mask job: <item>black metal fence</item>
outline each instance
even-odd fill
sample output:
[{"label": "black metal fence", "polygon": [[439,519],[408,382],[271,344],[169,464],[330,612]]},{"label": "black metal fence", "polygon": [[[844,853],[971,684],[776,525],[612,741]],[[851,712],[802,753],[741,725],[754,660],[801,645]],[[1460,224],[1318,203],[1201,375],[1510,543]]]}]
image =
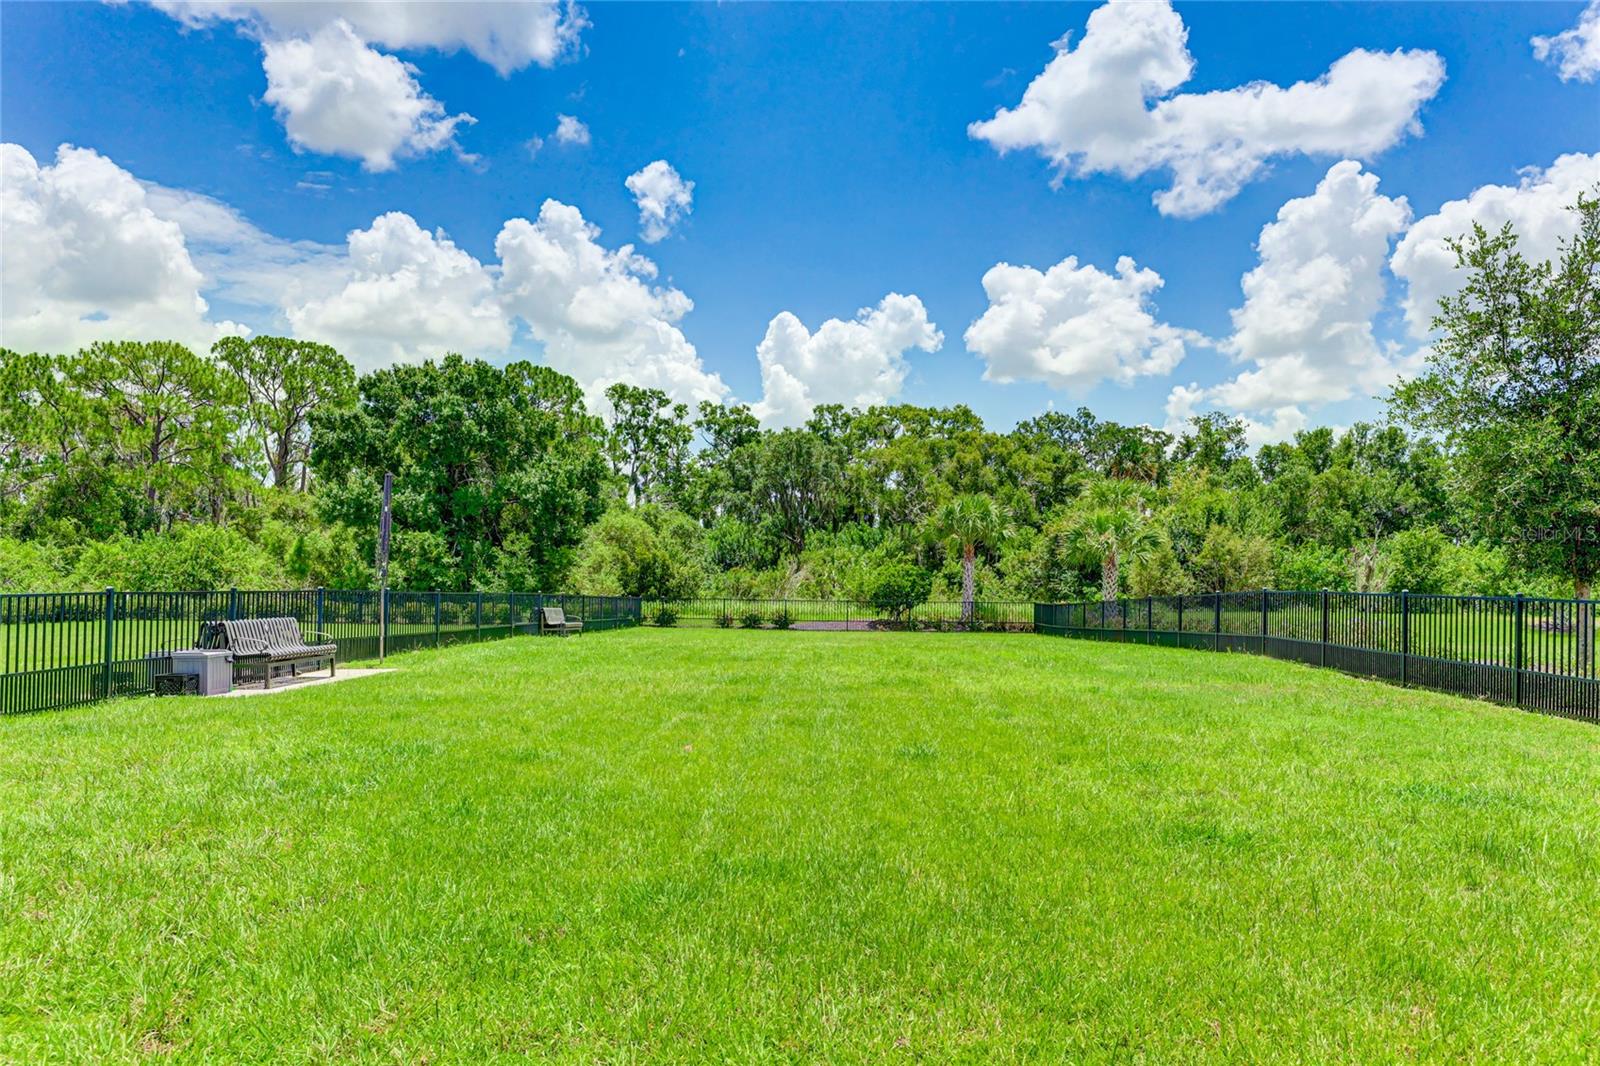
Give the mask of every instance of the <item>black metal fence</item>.
[{"label": "black metal fence", "polygon": [[157,592],[120,592],[109,588],[103,592],[0,594],[0,715],[52,709],[113,697],[153,692],[154,676],[171,670],[170,651],[193,646],[203,621],[293,616],[305,632],[327,632],[344,662],[378,657],[381,635],[385,654],[539,632],[542,607],[561,607],[569,616],[583,619],[586,633],[638,624],[642,608],[638,598],[529,593],[305,590]]},{"label": "black metal fence", "polygon": [[1480,597],[1403,593],[1259,591],[1034,606],[1036,632],[1118,641],[1262,654],[1415,686],[1486,699],[1553,714],[1600,722],[1600,683],[1595,662],[1596,624],[1600,601],[1521,597]]},{"label": "black metal fence", "polygon": [[695,627],[718,626],[733,628],[790,628],[800,630],[861,631],[876,630],[1029,632],[1034,628],[1034,606],[1031,601],[976,600],[968,613],[960,601],[934,601],[900,612],[876,609],[850,600],[817,599],[693,598],[646,603],[642,617],[646,623]]}]

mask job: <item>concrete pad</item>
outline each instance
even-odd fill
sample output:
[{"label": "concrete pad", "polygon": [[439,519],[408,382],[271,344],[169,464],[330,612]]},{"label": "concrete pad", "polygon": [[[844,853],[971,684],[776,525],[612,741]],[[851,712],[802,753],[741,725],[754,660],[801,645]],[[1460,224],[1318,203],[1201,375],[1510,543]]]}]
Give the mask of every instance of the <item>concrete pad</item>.
[{"label": "concrete pad", "polygon": [[260,683],[253,683],[247,687],[235,688],[227,694],[218,694],[225,697],[237,697],[269,695],[375,675],[397,672],[392,668],[340,668],[335,676],[329,677],[325,669],[312,676],[274,678],[273,685],[270,689],[262,687]]}]

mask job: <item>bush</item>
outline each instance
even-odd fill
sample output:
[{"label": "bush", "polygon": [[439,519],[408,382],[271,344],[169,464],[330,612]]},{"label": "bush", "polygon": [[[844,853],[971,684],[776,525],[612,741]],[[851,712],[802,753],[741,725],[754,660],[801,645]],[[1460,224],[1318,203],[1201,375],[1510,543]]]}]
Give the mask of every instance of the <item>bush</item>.
[{"label": "bush", "polygon": [[667,604],[661,604],[654,613],[652,620],[655,625],[663,627],[671,627],[676,625],[679,618],[677,610]]},{"label": "bush", "polygon": [[150,533],[136,539],[126,537],[92,543],[80,553],[71,581],[76,588],[90,589],[112,586],[129,591],[205,590],[230,588],[281,588],[286,580],[281,562],[230,528],[198,525],[179,527],[164,533]]},{"label": "bush", "polygon": [[785,630],[790,629],[793,623],[793,618],[790,612],[785,608],[781,608],[773,614],[771,620],[772,624],[776,629]]},{"label": "bush", "polygon": [[63,589],[67,583],[58,553],[43,545],[9,538],[0,538],[0,591],[27,592],[55,591]]},{"label": "bush", "polygon": [[1350,582],[1350,569],[1346,554],[1331,546],[1308,543],[1293,547],[1282,547],[1278,549],[1275,561],[1276,583],[1287,590],[1346,590]]},{"label": "bush", "polygon": [[906,562],[890,562],[881,566],[871,574],[866,587],[866,605],[887,614],[897,621],[907,612],[927,600],[932,588],[932,575],[921,568]]},{"label": "bush", "polygon": [[741,627],[750,629],[761,628],[765,620],[764,615],[758,610],[751,609],[745,611],[740,615],[739,620]]},{"label": "bush", "polygon": [[716,625],[721,628],[729,628],[733,626],[735,620],[733,615],[726,611],[722,611],[716,618]]},{"label": "bush", "polygon": [[680,513],[652,509],[636,511],[611,510],[586,531],[573,574],[573,584],[586,593],[637,596],[649,599],[674,600],[697,596],[705,578],[696,526]]}]

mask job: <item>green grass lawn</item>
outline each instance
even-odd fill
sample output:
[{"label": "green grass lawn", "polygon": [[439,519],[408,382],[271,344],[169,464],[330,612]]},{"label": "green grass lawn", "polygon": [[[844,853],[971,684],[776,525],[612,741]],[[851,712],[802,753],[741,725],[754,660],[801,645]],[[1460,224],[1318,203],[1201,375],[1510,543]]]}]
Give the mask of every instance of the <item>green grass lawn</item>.
[{"label": "green grass lawn", "polygon": [[1591,1060],[1600,1041],[1600,729],[1252,657],[1024,636],[637,630],[570,640],[515,639],[396,658],[397,674],[248,700],[136,700],[0,721],[0,1061],[474,1062],[530,1056],[560,1061],[1559,1061]]}]

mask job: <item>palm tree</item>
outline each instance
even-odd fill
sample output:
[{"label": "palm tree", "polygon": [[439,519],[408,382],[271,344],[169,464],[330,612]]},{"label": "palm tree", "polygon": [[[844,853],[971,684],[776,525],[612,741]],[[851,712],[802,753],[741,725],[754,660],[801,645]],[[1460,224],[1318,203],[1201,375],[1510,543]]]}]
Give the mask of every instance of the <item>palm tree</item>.
[{"label": "palm tree", "polygon": [[1160,538],[1148,519],[1142,490],[1131,482],[1120,480],[1106,480],[1095,484],[1082,498],[1078,509],[1067,529],[1067,544],[1070,553],[1080,561],[1098,563],[1101,568],[1101,593],[1103,602],[1110,603],[1119,599],[1120,567],[1145,559],[1159,546]]},{"label": "palm tree", "polygon": [[975,560],[978,547],[995,548],[1009,536],[1011,531],[1004,511],[992,497],[980,494],[966,494],[947,501],[929,518],[928,529],[930,537],[960,551],[962,562],[962,599],[961,622],[970,625],[974,617],[975,581]]}]

